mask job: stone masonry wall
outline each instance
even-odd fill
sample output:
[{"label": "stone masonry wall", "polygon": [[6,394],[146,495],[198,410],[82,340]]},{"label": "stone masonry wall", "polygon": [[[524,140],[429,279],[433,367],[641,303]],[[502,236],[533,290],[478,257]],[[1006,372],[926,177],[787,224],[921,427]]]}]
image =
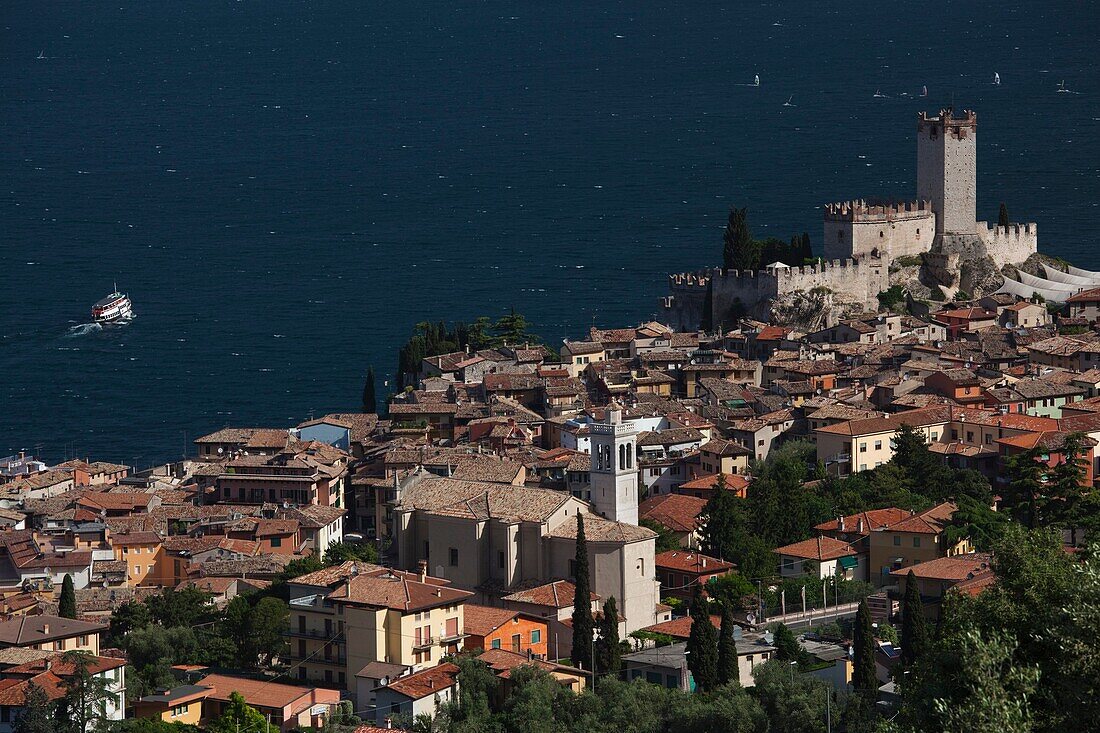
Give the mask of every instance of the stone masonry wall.
[{"label": "stone masonry wall", "polygon": [[921,199],[930,199],[937,216],[937,233],[976,234],[976,113],[965,110],[962,118],[955,118],[951,110],[943,109],[938,117],[929,117],[923,112],[918,119],[917,147],[918,151],[917,169],[918,195]]},{"label": "stone masonry wall", "polygon": [[906,255],[915,255],[930,249],[934,239],[936,224],[930,201],[870,206],[860,200],[827,205],[824,218],[824,252],[826,259],[858,258],[872,255],[888,259]]},{"label": "stone masonry wall", "polygon": [[990,228],[987,222],[979,222],[977,226],[978,235],[985,245],[987,252],[998,268],[1008,264],[1021,263],[1037,252],[1037,227],[1035,223],[1017,224],[1010,224],[1008,228],[997,226]]}]

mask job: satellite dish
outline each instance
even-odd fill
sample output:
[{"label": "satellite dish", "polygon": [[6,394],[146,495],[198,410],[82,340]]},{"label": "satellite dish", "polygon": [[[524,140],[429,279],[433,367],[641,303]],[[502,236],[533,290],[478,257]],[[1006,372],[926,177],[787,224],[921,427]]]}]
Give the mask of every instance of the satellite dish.
[{"label": "satellite dish", "polygon": [[224,448],[222,447],[218,447],[217,452],[220,456],[221,455],[224,453]]}]

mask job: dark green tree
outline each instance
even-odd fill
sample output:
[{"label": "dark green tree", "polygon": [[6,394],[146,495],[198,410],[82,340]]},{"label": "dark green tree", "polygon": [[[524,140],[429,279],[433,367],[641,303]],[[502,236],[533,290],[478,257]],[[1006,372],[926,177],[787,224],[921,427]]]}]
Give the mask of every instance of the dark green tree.
[{"label": "dark green tree", "polygon": [[376,564],[379,558],[377,548],[371,543],[354,543],[333,541],[324,552],[324,564],[328,566],[339,565],[348,561],[356,561],[366,563]]},{"label": "dark green tree", "polygon": [[179,590],[164,588],[161,593],[148,597],[145,602],[151,613],[153,620],[160,625],[168,628],[180,626],[191,627],[214,619],[214,609],[210,602],[213,595],[193,587],[187,587]]},{"label": "dark green tree", "polygon": [[723,237],[723,267],[724,271],[735,270],[756,270],[760,264],[761,245],[752,238],[747,222],[747,209],[732,207],[730,211],[728,222]]},{"label": "dark green tree", "polygon": [[25,693],[23,706],[12,728],[13,733],[55,733],[57,729],[54,718],[54,705],[50,700],[43,688],[31,681],[27,686]]},{"label": "dark green tree", "polygon": [[734,493],[727,489],[725,475],[719,473],[710,496],[700,515],[702,546],[705,553],[721,559],[731,559],[734,554],[734,543],[738,534],[743,531],[744,519],[738,504],[739,500]]},{"label": "dark green tree", "polygon": [[59,600],[59,606],[58,615],[65,618],[75,619],[77,616],[75,589],[73,580],[70,574],[66,573],[63,581],[62,588]]},{"label": "dark green tree", "polygon": [[1044,502],[1043,495],[1043,486],[1046,467],[1039,461],[1043,449],[1039,445],[1021,452],[1011,455],[1006,462],[1005,471],[1008,481],[1002,493],[1002,506],[1027,527],[1031,529],[1039,527],[1040,516]]},{"label": "dark green tree", "polygon": [[63,653],[61,661],[73,670],[64,676],[62,684],[64,695],[57,703],[56,730],[62,733],[85,733],[89,731],[97,732],[106,730],[108,723],[106,706],[109,693],[107,679],[93,675],[90,668],[95,656],[89,652],[81,650],[74,650]]},{"label": "dark green tree", "polygon": [[910,569],[906,579],[906,587],[902,607],[901,659],[904,666],[909,667],[922,657],[930,642],[930,638],[924,613],[924,606],[920,596],[918,583],[914,572]]},{"label": "dark green tree", "polygon": [[680,549],[680,542],[673,532],[662,524],[652,519],[644,518],[639,521],[639,525],[653,531],[657,534],[655,552],[660,553],[667,551]]},{"label": "dark green tree", "polygon": [[621,667],[622,648],[619,636],[619,622],[617,606],[614,596],[610,596],[604,604],[602,616],[600,623],[600,637],[596,646],[598,658],[596,668],[601,675],[618,677]]},{"label": "dark green tree", "polygon": [[364,413],[377,413],[377,395],[374,369],[372,365],[368,369],[364,386],[362,398],[362,409]]},{"label": "dark green tree", "polygon": [[1045,489],[1047,502],[1045,519],[1053,525],[1071,531],[1071,544],[1076,544],[1076,532],[1078,524],[1085,518],[1082,508],[1091,505],[1086,501],[1094,489],[1088,484],[1086,476],[1087,460],[1083,457],[1085,449],[1084,442],[1087,438],[1083,433],[1073,432],[1064,436],[1062,443],[1058,448],[1061,458],[1050,473]]},{"label": "dark green tree", "polygon": [[152,616],[147,604],[130,599],[120,604],[112,613],[110,620],[110,627],[107,645],[111,647],[122,647],[124,643],[124,637],[132,631],[145,628],[152,623]]},{"label": "dark green tree", "polygon": [[692,620],[686,650],[688,667],[691,672],[697,688],[705,692],[715,689],[719,685],[718,632],[710,618],[708,601],[702,596],[701,590],[698,586],[689,612]]},{"label": "dark green tree", "polygon": [[282,600],[271,596],[260,599],[248,615],[248,623],[250,644],[249,653],[256,656],[245,660],[259,668],[267,668],[271,666],[274,658],[283,653],[287,646],[287,641],[283,633],[289,626],[289,606]]},{"label": "dark green tree", "polygon": [[209,733],[237,733],[245,731],[260,733],[278,733],[278,728],[268,723],[266,717],[256,709],[248,705],[242,695],[235,691],[230,694],[230,702],[223,707],[221,715],[207,726]]},{"label": "dark green tree", "polygon": [[739,681],[738,661],[734,631],[736,624],[733,614],[733,606],[729,603],[722,603],[722,617],[718,640],[717,654],[718,674],[718,683],[724,685]]},{"label": "dark green tree", "polygon": [[446,710],[447,719],[457,730],[484,731],[489,730],[489,722],[492,716],[492,705],[500,680],[483,661],[467,655],[460,655],[453,661],[459,668],[458,677],[458,699],[451,701]]},{"label": "dark green tree", "polygon": [[874,695],[878,688],[878,683],[875,664],[875,645],[871,615],[865,600],[860,602],[857,613],[853,641],[854,651],[852,684],[856,691],[865,694]]},{"label": "dark green tree", "polygon": [[785,624],[780,623],[775,626],[773,631],[774,637],[773,643],[776,648],[776,658],[783,661],[792,662],[802,662],[805,653],[794,634]]},{"label": "dark green tree", "polygon": [[1007,229],[1010,223],[1009,216],[1006,204],[1002,202],[999,207],[998,220],[998,226]]},{"label": "dark green tree", "polygon": [[538,340],[529,333],[529,323],[523,315],[517,313],[513,307],[509,313],[497,320],[493,327],[498,339],[499,343],[510,345],[520,345]]},{"label": "dark green tree", "polygon": [[575,589],[572,619],[573,623],[573,636],[571,658],[573,664],[587,670],[593,670],[592,652],[594,633],[594,624],[591,608],[591,598],[588,551],[584,530],[583,514],[577,513],[577,533],[574,566],[574,576]]},{"label": "dark green tree", "polygon": [[957,498],[957,507],[945,529],[944,536],[950,547],[968,537],[978,550],[988,551],[1003,534],[1010,520],[1004,513],[995,511],[990,507],[988,502],[983,502],[970,496],[964,495]]}]

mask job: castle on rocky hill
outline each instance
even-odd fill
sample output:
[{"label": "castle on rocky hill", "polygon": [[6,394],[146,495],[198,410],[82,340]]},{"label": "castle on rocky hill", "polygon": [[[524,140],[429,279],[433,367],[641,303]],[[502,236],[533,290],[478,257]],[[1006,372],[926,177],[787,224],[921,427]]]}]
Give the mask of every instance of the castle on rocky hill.
[{"label": "castle on rocky hill", "polygon": [[[858,200],[827,204],[824,209],[824,264],[791,268],[783,264],[756,271],[724,271],[720,268],[669,275],[670,294],[660,303],[666,321],[680,329],[694,329],[707,324],[719,325],[742,313],[769,320],[783,318],[775,304],[802,298],[807,308],[830,314],[834,302],[855,309],[877,309],[877,294],[890,287],[890,265],[896,258],[922,256],[921,278],[938,287],[974,287],[965,277],[1025,261],[1037,251],[1037,232],[1035,223],[992,226],[976,219],[976,113],[968,110],[959,118],[948,108],[933,117],[922,111],[917,120],[917,200],[906,202]],[[815,303],[829,306],[817,310]]]}]

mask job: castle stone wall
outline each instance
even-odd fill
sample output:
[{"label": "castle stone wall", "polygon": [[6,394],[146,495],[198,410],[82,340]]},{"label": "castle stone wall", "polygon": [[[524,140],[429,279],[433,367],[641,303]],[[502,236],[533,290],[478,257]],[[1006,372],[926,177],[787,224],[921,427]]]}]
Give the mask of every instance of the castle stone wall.
[{"label": "castle stone wall", "polygon": [[961,118],[955,118],[951,109],[943,109],[937,117],[930,117],[922,111],[918,119],[917,146],[918,150],[917,171],[918,196],[922,199],[931,199],[937,218],[937,234],[977,234],[976,209],[976,113],[966,110]]},{"label": "castle stone wall", "polygon": [[990,228],[987,222],[978,222],[977,227],[977,234],[984,244],[987,252],[999,268],[1006,264],[1023,263],[1030,255],[1037,252],[1037,227],[1035,223],[1011,224],[1007,228],[998,226]]},{"label": "castle stone wall", "polygon": [[877,304],[877,294],[888,287],[887,259],[866,258],[862,260],[833,260],[817,265],[757,271],[730,271],[724,274],[719,268],[669,275],[670,294],[661,300],[662,315],[665,322],[680,330],[695,330],[705,321],[704,312],[709,306],[711,324],[729,324],[731,313],[744,313],[760,319],[768,319],[773,301],[778,297],[798,291],[810,291],[816,288],[824,288],[834,294],[834,300],[843,303],[858,303],[870,308]]},{"label": "castle stone wall", "polygon": [[874,256],[890,259],[905,255],[914,255],[929,250],[934,239],[936,223],[930,201],[877,205],[868,205],[860,200],[827,205],[824,218],[824,252],[827,259]]}]

